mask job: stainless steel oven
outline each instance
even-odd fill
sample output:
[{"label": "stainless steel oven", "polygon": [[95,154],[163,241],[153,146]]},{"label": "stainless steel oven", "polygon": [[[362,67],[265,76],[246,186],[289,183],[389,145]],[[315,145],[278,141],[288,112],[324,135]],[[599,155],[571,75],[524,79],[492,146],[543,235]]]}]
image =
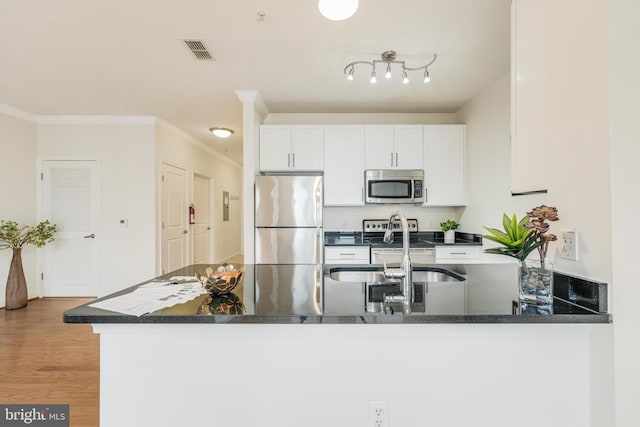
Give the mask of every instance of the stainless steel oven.
[{"label": "stainless steel oven", "polygon": [[365,202],[372,204],[388,203],[420,204],[425,201],[424,182],[424,170],[365,170]]}]

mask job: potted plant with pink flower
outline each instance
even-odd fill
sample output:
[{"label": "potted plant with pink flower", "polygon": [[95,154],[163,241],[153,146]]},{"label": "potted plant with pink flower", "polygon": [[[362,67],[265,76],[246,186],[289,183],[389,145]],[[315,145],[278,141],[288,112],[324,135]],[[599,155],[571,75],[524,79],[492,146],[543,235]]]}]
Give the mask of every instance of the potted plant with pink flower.
[{"label": "potted plant with pink flower", "polygon": [[[552,264],[546,260],[549,243],[558,239],[556,235],[549,233],[550,225],[547,221],[555,221],[559,220],[557,208],[545,205],[541,205],[526,213],[525,217],[518,221],[515,214],[511,217],[503,215],[503,230],[485,227],[489,234],[482,236],[503,246],[485,249],[485,252],[513,257],[520,261],[519,285],[519,294],[521,310],[526,311],[529,307],[540,313],[546,313],[552,311],[553,299],[553,273]],[[527,258],[536,249],[539,256],[539,260],[528,260]]]}]

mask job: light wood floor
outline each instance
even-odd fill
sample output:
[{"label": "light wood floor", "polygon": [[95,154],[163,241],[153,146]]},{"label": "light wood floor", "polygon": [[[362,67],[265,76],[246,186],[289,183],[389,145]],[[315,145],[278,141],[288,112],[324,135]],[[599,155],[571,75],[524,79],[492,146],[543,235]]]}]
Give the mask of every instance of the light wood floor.
[{"label": "light wood floor", "polygon": [[99,336],[93,333],[91,326],[86,324],[66,324],[62,322],[62,313],[66,310],[89,301],[91,299],[75,298],[45,298],[31,300],[25,309],[13,310],[0,309],[0,404],[70,404],[70,425],[76,427],[95,427],[99,425]]}]

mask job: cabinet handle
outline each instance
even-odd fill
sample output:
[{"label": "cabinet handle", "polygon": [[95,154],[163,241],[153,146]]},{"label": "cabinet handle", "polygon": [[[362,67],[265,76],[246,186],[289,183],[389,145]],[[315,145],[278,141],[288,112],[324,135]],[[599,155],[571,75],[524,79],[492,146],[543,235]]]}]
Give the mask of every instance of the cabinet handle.
[{"label": "cabinet handle", "polygon": [[295,153],[292,153],[292,167],[296,168],[295,167]]},{"label": "cabinet handle", "polygon": [[287,163],[287,167],[291,167],[291,155],[289,152],[287,156],[288,158]]},{"label": "cabinet handle", "polygon": [[92,233],[92,234],[82,237],[86,239],[89,238],[93,239],[95,238],[95,234]]},{"label": "cabinet handle", "polygon": [[397,168],[398,164],[398,154],[396,151],[395,156],[395,165]]},{"label": "cabinet handle", "polygon": [[343,256],[355,256],[355,253],[341,253],[338,255]]},{"label": "cabinet handle", "polygon": [[361,190],[361,200],[364,204],[365,199],[364,190],[365,192],[364,187],[362,187]]},{"label": "cabinet handle", "polygon": [[390,161],[390,166],[393,167],[393,152],[391,152],[390,154],[391,158],[390,156],[391,163]]},{"label": "cabinet handle", "polygon": [[468,253],[464,252],[451,252],[451,255],[465,255]]}]

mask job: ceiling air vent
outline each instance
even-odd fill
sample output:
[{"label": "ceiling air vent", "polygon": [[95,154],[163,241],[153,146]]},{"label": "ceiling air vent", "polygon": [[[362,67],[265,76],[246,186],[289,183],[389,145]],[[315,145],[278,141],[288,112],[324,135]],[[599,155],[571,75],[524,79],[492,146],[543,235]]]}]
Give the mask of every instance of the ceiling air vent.
[{"label": "ceiling air vent", "polygon": [[185,39],[181,41],[183,41],[186,46],[193,54],[197,60],[206,61],[213,61],[214,59],[207,49],[204,41],[200,40],[193,40]]}]

